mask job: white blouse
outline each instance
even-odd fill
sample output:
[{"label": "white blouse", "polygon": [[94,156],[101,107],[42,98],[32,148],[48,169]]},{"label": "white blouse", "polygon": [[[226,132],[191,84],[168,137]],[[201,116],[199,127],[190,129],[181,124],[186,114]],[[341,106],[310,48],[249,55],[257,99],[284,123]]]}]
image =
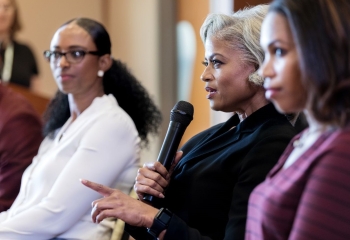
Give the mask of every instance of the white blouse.
[{"label": "white blouse", "polygon": [[0,213],[0,239],[18,239],[22,240],[31,239],[37,240],[58,237],[70,239],[87,239],[100,240],[109,239],[113,225],[107,221],[96,224],[92,222],[90,214],[92,201],[101,198],[102,196],[81,184],[79,179],[86,179],[113,187],[119,187],[129,191],[133,184],[139,164],[139,153],[140,149],[138,133],[131,118],[119,106],[113,95],[105,95],[95,99],[89,107],[76,118],[72,123],[70,118],[59,131],[54,139],[45,138],[40,146],[39,151],[33,162],[24,172],[20,192],[10,210]]}]

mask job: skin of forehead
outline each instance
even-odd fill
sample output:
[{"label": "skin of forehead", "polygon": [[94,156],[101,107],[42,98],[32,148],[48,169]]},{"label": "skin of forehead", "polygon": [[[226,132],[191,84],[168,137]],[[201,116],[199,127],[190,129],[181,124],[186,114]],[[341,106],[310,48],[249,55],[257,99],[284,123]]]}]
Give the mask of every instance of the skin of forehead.
[{"label": "skin of forehead", "polygon": [[88,46],[93,42],[92,38],[87,31],[73,22],[67,25],[60,27],[55,33],[52,39],[51,44],[51,48],[55,48],[56,46],[52,45],[58,43],[60,38],[67,39],[67,38],[72,40],[77,39],[77,43],[80,43],[77,45]]}]

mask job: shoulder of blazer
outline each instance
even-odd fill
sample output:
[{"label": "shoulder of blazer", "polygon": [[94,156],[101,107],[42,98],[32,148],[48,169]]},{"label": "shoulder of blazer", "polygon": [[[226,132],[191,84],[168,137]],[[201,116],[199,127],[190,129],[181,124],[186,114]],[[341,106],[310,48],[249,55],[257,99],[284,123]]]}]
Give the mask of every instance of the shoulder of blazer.
[{"label": "shoulder of blazer", "polygon": [[206,140],[207,138],[218,131],[222,128],[225,128],[223,131],[227,130],[234,126],[238,124],[239,122],[238,116],[234,116],[236,115],[233,116],[225,122],[220,123],[213,126],[197,134],[187,141],[181,148],[181,150],[185,153],[186,153],[192,149],[192,148]]}]

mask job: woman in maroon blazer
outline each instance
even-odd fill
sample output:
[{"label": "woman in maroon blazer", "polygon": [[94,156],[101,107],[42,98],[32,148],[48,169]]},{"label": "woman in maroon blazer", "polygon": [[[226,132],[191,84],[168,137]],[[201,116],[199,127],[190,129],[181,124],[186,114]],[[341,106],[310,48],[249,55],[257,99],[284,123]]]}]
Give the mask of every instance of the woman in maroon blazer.
[{"label": "woman in maroon blazer", "polygon": [[260,72],[265,79],[266,97],[272,101],[280,112],[293,112],[303,110],[309,122],[309,128],[304,131],[291,142],[277,164],[264,182],[254,189],[250,197],[246,233],[247,239],[350,239],[350,99],[350,0],[274,0],[262,25],[261,43],[265,53],[265,60]]},{"label": "woman in maroon blazer", "polygon": [[19,191],[21,182],[22,173],[32,161],[33,157],[37,154],[38,149],[43,137],[42,132],[42,123],[37,113],[28,101],[22,96],[14,92],[0,83],[0,212],[7,210],[11,206]]}]

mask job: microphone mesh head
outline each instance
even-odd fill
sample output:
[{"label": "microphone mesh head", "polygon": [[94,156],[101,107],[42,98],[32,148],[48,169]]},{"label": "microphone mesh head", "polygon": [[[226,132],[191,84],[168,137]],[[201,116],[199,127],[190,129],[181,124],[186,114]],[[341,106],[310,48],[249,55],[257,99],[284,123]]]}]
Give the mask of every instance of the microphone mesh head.
[{"label": "microphone mesh head", "polygon": [[179,101],[173,108],[171,111],[170,118],[170,120],[174,122],[178,122],[186,126],[187,127],[192,120],[193,119],[194,109],[192,104],[188,102],[184,101]]}]

